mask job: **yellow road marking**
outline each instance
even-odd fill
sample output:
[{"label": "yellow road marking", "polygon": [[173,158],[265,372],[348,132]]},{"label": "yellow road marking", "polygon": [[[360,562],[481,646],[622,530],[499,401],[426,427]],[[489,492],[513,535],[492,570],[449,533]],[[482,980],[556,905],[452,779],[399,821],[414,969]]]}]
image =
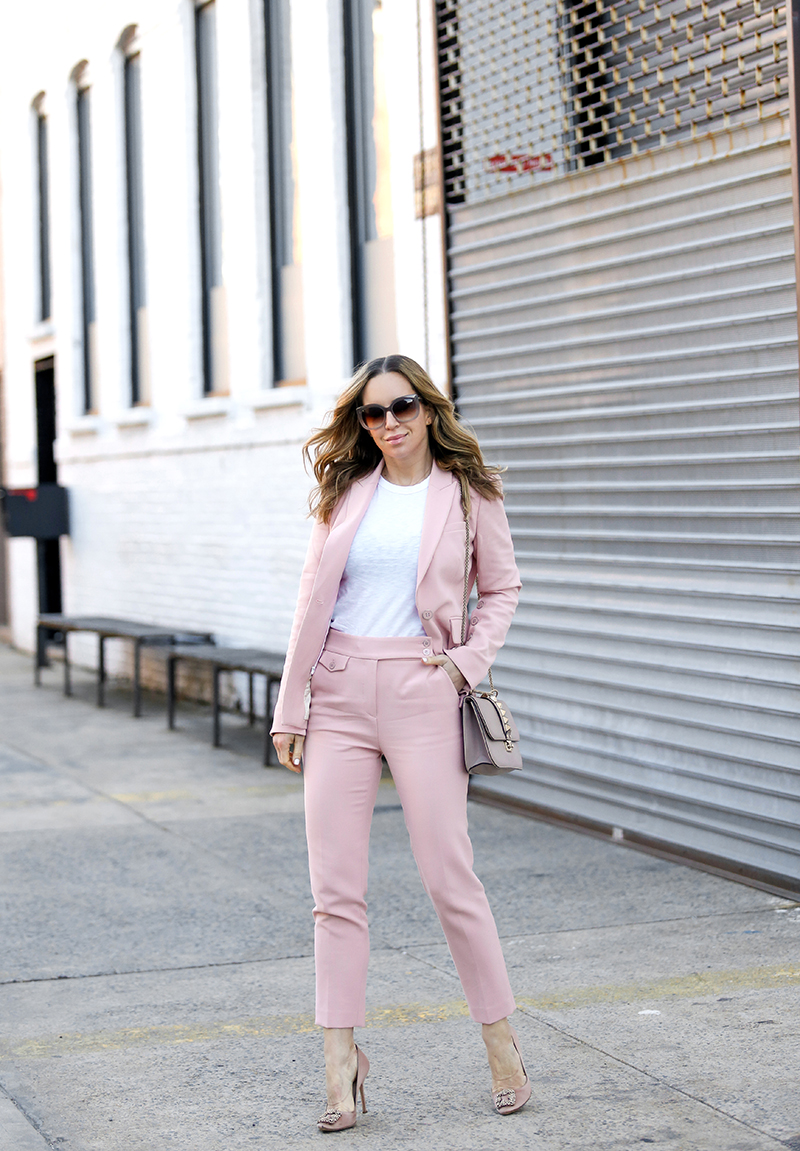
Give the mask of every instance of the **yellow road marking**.
[{"label": "yellow road marking", "polygon": [[112,793],[108,795],[89,794],[57,799],[37,798],[0,801],[0,809],[12,809],[34,807],[57,807],[117,801],[125,804],[154,803],[179,800],[200,800],[212,798],[217,795],[265,798],[278,797],[302,791],[303,787],[302,783],[290,784],[213,787],[203,791],[193,791],[186,789],[177,789],[161,791],[145,791],[137,793]]},{"label": "yellow road marking", "polygon": [[778,966],[732,971],[707,971],[646,982],[614,986],[598,986],[568,990],[551,996],[531,998],[517,997],[518,1006],[527,1006],[538,1010],[551,1011],[565,1010],[600,1004],[630,1001],[662,1000],[673,997],[680,998],[715,995],[733,990],[760,990],[773,987],[800,986],[800,967]]},{"label": "yellow road marking", "polygon": [[[263,1016],[205,1024],[163,1025],[86,1033],[75,1032],[25,1039],[0,1041],[0,1059],[29,1059],[68,1054],[81,1055],[142,1047],[165,1046],[243,1038],[275,1038],[315,1032],[317,1028],[311,1014]],[[726,992],[800,987],[800,967],[778,966],[745,970],[706,972],[635,984],[587,987],[543,997],[519,996],[516,1001],[520,1007],[540,1011],[566,1010],[594,1005],[633,1002],[637,1007],[641,1002],[715,995]],[[375,1028],[401,1027],[430,1022],[443,1022],[467,1017],[467,1007],[463,1000],[451,1000],[436,1004],[409,1003],[376,1008],[368,1013],[365,1026]]]},{"label": "yellow road marking", "polygon": [[188,790],[177,789],[164,791],[150,791],[138,793],[115,793],[110,795],[111,799],[124,803],[137,803],[162,802],[166,800],[189,799],[200,798],[196,794]]}]

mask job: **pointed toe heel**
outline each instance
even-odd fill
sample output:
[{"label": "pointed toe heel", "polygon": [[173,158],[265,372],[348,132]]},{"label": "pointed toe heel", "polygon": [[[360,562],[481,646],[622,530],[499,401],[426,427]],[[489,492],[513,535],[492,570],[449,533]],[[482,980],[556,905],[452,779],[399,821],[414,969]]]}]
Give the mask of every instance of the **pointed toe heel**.
[{"label": "pointed toe heel", "polygon": [[330,1133],[349,1129],[355,1127],[357,1115],[357,1097],[360,1093],[362,1105],[362,1114],[366,1113],[364,1082],[369,1070],[369,1062],[366,1056],[356,1045],[357,1067],[352,1086],[353,1104],[353,1111],[342,1112],[336,1109],[329,1109],[317,1122],[319,1130],[324,1133]]},{"label": "pointed toe heel", "polygon": [[497,1112],[502,1115],[512,1114],[520,1110],[527,1104],[531,1097],[532,1089],[519,1048],[517,1035],[513,1027],[511,1027],[512,1042],[519,1057],[523,1072],[525,1076],[525,1080],[522,1086],[515,1088],[507,1089],[492,1093],[493,1104]]}]

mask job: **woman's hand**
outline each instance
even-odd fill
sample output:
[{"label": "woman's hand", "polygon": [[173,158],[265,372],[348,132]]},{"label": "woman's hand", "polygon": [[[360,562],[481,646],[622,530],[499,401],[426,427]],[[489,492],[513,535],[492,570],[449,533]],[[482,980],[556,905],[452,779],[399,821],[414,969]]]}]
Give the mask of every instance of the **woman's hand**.
[{"label": "woman's hand", "polygon": [[444,668],[453,683],[455,688],[459,692],[467,685],[467,681],[453,661],[446,654],[434,655],[423,656],[423,663],[429,666],[438,665]]},{"label": "woman's hand", "polygon": [[301,773],[301,764],[304,741],[305,736],[292,733],[274,733],[273,738],[273,744],[276,750],[281,765],[296,773]]}]

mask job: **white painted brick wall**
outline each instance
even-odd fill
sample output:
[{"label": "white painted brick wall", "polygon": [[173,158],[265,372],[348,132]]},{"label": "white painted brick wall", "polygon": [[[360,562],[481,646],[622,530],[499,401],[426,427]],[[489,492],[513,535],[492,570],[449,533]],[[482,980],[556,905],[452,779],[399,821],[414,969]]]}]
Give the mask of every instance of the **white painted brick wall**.
[{"label": "white painted brick wall", "polygon": [[[300,448],[312,427],[319,424],[352,368],[341,0],[320,0],[309,20],[307,0],[292,1],[307,388],[272,391],[262,9],[260,0],[218,0],[223,273],[229,312],[230,398],[201,398],[199,319],[199,252],[192,4],[187,0],[45,0],[38,5],[7,5],[0,14],[0,168],[6,320],[5,394],[7,483],[21,486],[36,483],[36,437],[33,362],[46,355],[56,357],[59,481],[70,489],[72,535],[62,541],[64,608],[71,613],[116,615],[213,632],[220,642],[283,649],[287,641],[310,523],[304,513],[310,482],[302,467]],[[408,353],[423,358],[421,223],[413,218],[413,155],[418,147],[415,9],[399,0],[386,0],[393,41],[412,67],[392,67],[392,177],[397,253],[395,264],[398,329]],[[152,403],[149,413],[128,408],[125,183],[118,36],[134,22],[141,54],[147,299]],[[91,96],[94,237],[99,369],[97,415],[81,415],[79,238],[73,69],[88,59]],[[31,100],[44,90],[49,131],[53,323],[36,325],[35,173]],[[27,539],[9,541],[9,603],[14,643],[32,651],[36,610],[35,544]],[[435,220],[429,220],[428,233],[431,364],[435,379],[444,378],[442,279]],[[425,11],[425,146],[435,134],[430,13]],[[70,640],[74,661],[92,667],[96,658],[96,638],[78,635]],[[111,644],[109,672],[124,672],[129,664],[122,644]]]},{"label": "white painted brick wall", "polygon": [[[71,613],[121,616],[215,633],[218,642],[283,650],[288,638],[299,576],[311,524],[304,512],[310,482],[301,465],[300,450],[303,436],[296,433],[292,441],[150,454],[142,458],[133,454],[99,462],[74,462],[62,469],[71,494],[72,536],[64,545],[65,610]],[[76,636],[73,642],[76,660],[93,664],[95,643]],[[111,657],[109,670],[120,670],[119,657]],[[295,420],[304,433],[306,421],[299,414]]]}]

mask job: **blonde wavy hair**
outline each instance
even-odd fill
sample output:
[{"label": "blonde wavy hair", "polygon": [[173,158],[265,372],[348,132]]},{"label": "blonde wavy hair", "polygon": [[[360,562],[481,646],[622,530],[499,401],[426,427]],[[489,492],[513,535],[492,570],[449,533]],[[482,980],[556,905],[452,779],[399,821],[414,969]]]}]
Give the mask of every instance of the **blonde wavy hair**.
[{"label": "blonde wavy hair", "polygon": [[428,430],[431,453],[439,467],[454,474],[461,484],[463,506],[468,512],[470,489],[489,499],[503,498],[499,480],[500,468],[485,463],[476,436],[461,423],[452,401],[438,390],[422,367],[411,358],[397,354],[372,360],[360,366],[337,401],[327,425],[314,433],[304,445],[303,452],[312,469],[317,482],[309,497],[310,513],[323,523],[328,523],[335,507],[352,483],[373,471],[382,459],[382,453],[370,435],[358,422],[355,410],[361,405],[364,389],[371,378],[388,373],[401,374],[433,416]]}]

